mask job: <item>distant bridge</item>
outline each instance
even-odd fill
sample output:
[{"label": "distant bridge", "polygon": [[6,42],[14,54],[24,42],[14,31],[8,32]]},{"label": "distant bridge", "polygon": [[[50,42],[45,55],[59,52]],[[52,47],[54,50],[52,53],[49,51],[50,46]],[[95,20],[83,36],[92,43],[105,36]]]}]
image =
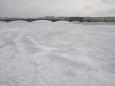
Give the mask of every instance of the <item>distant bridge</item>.
[{"label": "distant bridge", "polygon": [[0,21],[3,21],[9,23],[7,22],[16,21],[24,21],[31,22],[41,20],[46,20],[54,22],[59,21],[70,21],[68,22],[78,21],[82,22],[83,21],[83,17],[69,17],[67,18],[37,18],[39,19],[35,18],[8,18],[0,19]]}]

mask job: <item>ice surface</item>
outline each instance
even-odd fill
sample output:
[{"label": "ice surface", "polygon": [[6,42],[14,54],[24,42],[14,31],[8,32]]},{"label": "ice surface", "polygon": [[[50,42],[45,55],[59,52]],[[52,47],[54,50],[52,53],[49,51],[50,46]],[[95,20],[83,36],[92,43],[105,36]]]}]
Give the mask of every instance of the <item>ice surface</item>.
[{"label": "ice surface", "polygon": [[81,23],[75,22],[71,23],[62,21],[58,22],[43,21],[38,21],[30,23],[26,22],[23,22],[19,21],[21,22],[0,23],[0,86],[115,86],[115,25],[110,23],[96,23],[90,24],[92,23]]}]

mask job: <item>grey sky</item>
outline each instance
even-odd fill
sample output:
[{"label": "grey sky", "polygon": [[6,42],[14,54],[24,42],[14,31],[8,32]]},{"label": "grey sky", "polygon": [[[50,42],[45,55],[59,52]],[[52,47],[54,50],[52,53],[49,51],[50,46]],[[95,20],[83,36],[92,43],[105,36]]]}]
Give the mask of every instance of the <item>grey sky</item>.
[{"label": "grey sky", "polygon": [[48,16],[115,16],[115,0],[0,0],[0,16],[5,17],[3,16],[7,17],[5,16],[12,17],[31,17]]}]

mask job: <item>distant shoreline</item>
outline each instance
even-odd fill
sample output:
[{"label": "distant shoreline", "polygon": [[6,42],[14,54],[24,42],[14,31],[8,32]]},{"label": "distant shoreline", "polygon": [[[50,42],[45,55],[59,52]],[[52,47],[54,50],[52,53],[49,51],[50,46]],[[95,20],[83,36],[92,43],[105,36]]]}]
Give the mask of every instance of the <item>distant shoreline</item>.
[{"label": "distant shoreline", "polygon": [[63,21],[61,20],[72,22],[76,21],[83,22],[115,22],[115,17],[57,17],[48,16],[44,17],[32,18],[20,18],[16,17],[18,18],[3,17],[0,18],[0,21],[8,22],[20,20],[23,21],[31,22],[39,20],[46,20],[54,22],[59,21]]}]

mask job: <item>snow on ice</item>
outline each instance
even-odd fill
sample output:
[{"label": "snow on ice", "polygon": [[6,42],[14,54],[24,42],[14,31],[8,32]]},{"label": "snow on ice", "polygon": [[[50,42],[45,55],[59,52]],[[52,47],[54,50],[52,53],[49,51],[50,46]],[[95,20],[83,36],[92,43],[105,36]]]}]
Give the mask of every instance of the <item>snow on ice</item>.
[{"label": "snow on ice", "polygon": [[71,23],[64,21],[57,22],[43,21],[38,21],[30,23],[25,22],[21,21],[17,21],[8,23],[0,22],[0,86],[115,86],[115,25],[110,23],[87,23],[71,22]]}]

